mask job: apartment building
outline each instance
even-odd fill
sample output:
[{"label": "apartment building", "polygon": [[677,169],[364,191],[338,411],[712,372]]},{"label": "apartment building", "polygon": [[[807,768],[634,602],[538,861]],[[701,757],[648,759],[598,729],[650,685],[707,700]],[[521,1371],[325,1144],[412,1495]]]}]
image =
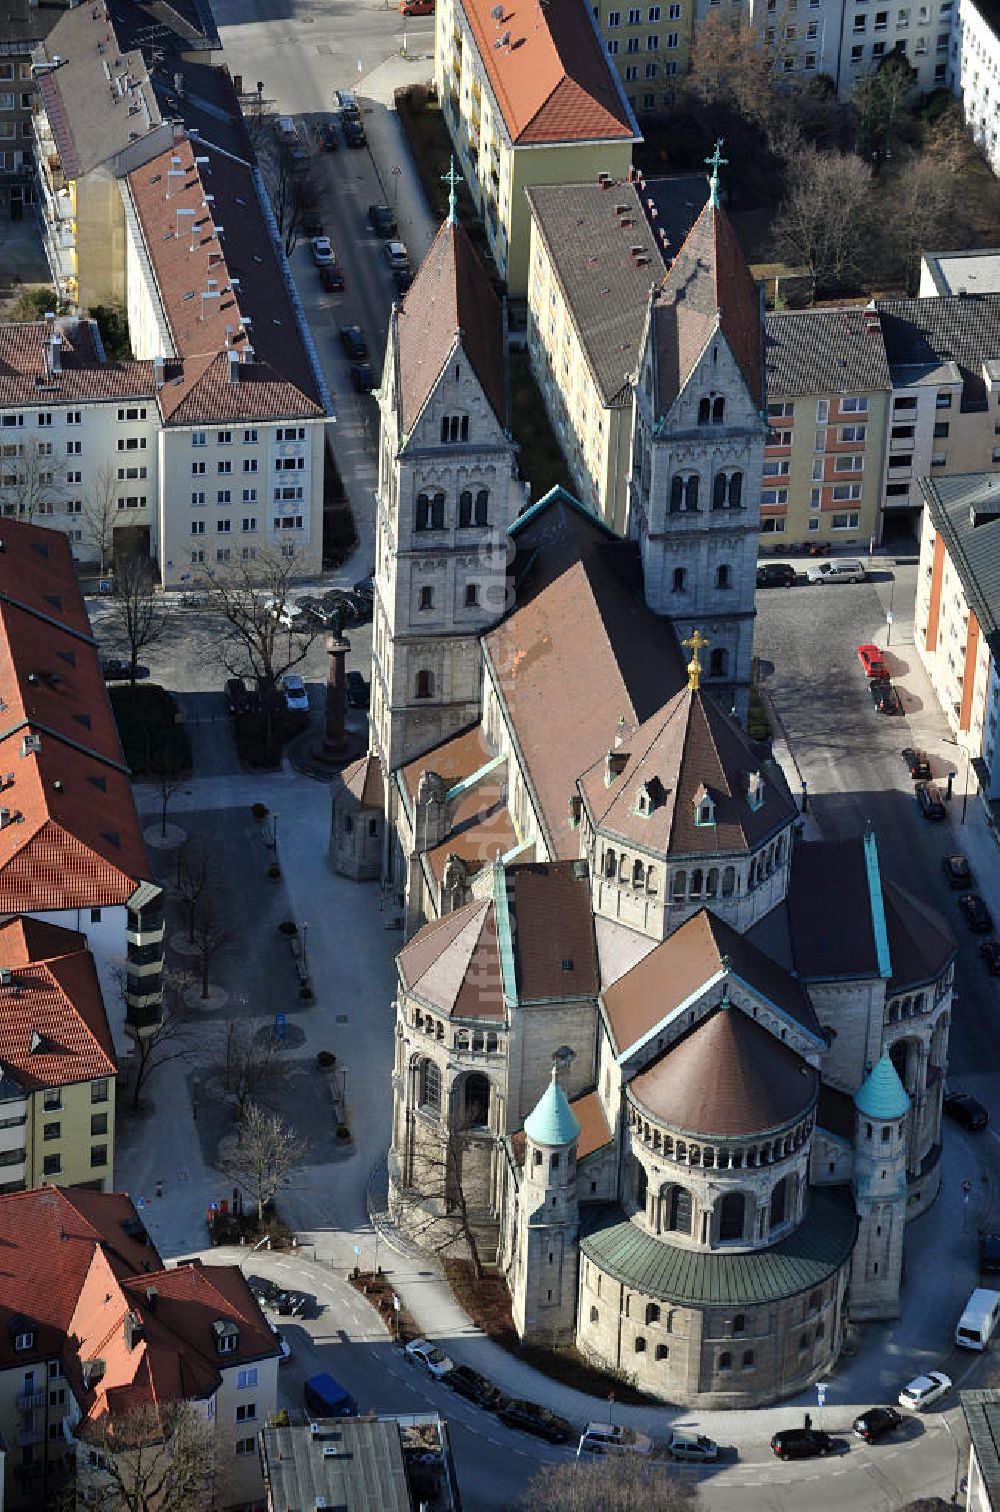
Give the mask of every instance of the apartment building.
[{"label": "apartment building", "polygon": [[590,8],[604,39],[608,54],[617,69],[631,107],[635,113],[647,113],[670,108],[674,99],[678,80],[688,72],[696,8],[694,0],[666,0],[659,4],[623,5],[621,0],[600,0]]},{"label": "apartment building", "polygon": [[1000,173],[1000,143],[997,138],[1000,127],[1000,8],[991,0],[957,0],[949,54],[949,80],[952,91],[961,102],[966,122],[988,158],[994,173]]},{"label": "apartment building", "polygon": [[591,182],[603,172],[615,179],[627,178],[633,144],[640,139],[634,114],[586,0],[567,0],[556,7],[525,0],[503,10],[484,0],[441,0],[436,9],[435,81],[461,170],[484,221],[490,253],[511,295],[527,293],[531,219],[524,190],[534,185]]},{"label": "apartment building", "polygon": [[710,17],[716,17],[735,25],[750,25],[768,49],[778,55],[777,68],[781,75],[807,77],[820,73],[836,79],[838,71],[844,0],[695,0],[695,31]]},{"label": "apartment building", "polygon": [[922,478],[991,471],[1000,466],[1000,294],[973,294],[877,301],[892,385],[884,506],[886,521],[894,517],[919,530],[924,504]]},{"label": "apartment building", "polygon": [[634,379],[651,294],[703,208],[709,189],[704,174],[649,181],[631,171],[628,180],[533,187],[526,192],[532,221],[528,301],[529,356],[550,418],[559,440],[579,498],[621,535],[627,532]]},{"label": "apartment building", "polygon": [[909,0],[904,4],[875,0],[845,0],[837,74],[838,95],[843,99],[848,99],[859,81],[894,51],[901,51],[917,74],[914,91],[923,94],[947,86],[955,0]]},{"label": "apartment building", "polygon": [[[110,1014],[113,1046],[120,1055],[133,1037],[160,1021],[163,944],[163,893],[151,878],[130,782],[68,542],[56,531],[5,519],[0,544],[0,700],[5,716],[0,732],[0,920],[26,915],[86,936]],[[120,978],[123,967],[127,980],[123,1001]]]},{"label": "apartment building", "polygon": [[988,803],[1000,802],[1000,520],[1000,475],[993,472],[922,479],[924,513],[914,621],[915,644],[964,759],[956,760],[958,792],[978,794]]},{"label": "apartment building", "polygon": [[116,1058],[94,961],[82,934],[23,916],[0,924],[0,1113],[0,1194],[43,1185],[77,1185],[101,1191],[113,1189]]},{"label": "apartment building", "polygon": [[878,315],[871,309],[824,309],[767,314],[765,328],[769,432],[765,450],[761,502],[762,544],[782,549],[793,544],[867,546],[871,539],[879,539],[890,380]]},{"label": "apartment building", "polygon": [[126,1194],[50,1187],[0,1197],[5,1260],[0,1281],[0,1301],[8,1323],[0,1338],[0,1432],[6,1445],[4,1500],[9,1507],[51,1506],[74,1487],[81,1502],[99,1505],[108,1498],[108,1425],[134,1411],[167,1415],[174,1404],[188,1400],[206,1423],[215,1424],[217,1507],[259,1504],[264,1489],[255,1435],[277,1406],[278,1344],[238,1266],[185,1262],[167,1270]]}]

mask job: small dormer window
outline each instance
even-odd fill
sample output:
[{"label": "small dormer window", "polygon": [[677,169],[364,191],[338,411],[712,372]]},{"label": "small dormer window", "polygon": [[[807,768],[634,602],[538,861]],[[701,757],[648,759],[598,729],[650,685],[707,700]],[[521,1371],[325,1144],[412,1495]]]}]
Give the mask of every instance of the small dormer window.
[{"label": "small dormer window", "polygon": [[762,774],[758,770],[748,774],[747,787],[747,800],[749,808],[756,812],[763,806],[765,794]]},{"label": "small dormer window", "polygon": [[230,1320],[218,1319],[213,1322],[212,1327],[216,1340],[217,1353],[222,1356],[237,1352],[239,1339],[237,1325]]},{"label": "small dormer window", "polygon": [[701,785],[694,797],[694,822],[697,827],[710,826],[715,824],[715,812],[713,800],[705,787]]},{"label": "small dormer window", "polygon": [[34,1342],[34,1333],[30,1329],[16,1333],[15,1338],[15,1351],[20,1352],[32,1350]]}]

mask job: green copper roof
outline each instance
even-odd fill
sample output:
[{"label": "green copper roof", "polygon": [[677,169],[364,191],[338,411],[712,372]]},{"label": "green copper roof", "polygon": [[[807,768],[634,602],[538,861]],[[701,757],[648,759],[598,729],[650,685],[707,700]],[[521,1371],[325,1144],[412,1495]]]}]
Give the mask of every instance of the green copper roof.
[{"label": "green copper roof", "polygon": [[888,1055],[884,1054],[862,1084],[855,1096],[855,1107],[866,1117],[879,1120],[894,1120],[903,1117],[910,1107],[910,1099]]},{"label": "green copper roof", "polygon": [[580,1133],[580,1125],[557,1079],[556,1067],[554,1065],[550,1084],[535,1107],[525,1121],[524,1127],[526,1135],[536,1143],[551,1146],[568,1144],[577,1138]]},{"label": "green copper roof", "polygon": [[580,1209],[580,1247],[583,1254],[608,1275],[646,1295],[686,1306],[737,1306],[773,1302],[817,1287],[846,1264],[854,1247],[858,1221],[849,1187],[822,1187],[811,1189],[807,1214],[795,1232],[769,1249],[750,1253],[698,1252],[672,1245],[645,1233],[616,1204],[587,1204]]}]

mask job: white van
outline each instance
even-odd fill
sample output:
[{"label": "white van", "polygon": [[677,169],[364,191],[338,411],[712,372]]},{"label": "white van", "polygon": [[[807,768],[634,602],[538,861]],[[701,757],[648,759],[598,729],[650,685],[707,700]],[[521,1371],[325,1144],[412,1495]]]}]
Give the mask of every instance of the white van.
[{"label": "white van", "polygon": [[955,1344],[965,1348],[981,1351],[985,1349],[1000,1319],[1000,1292],[977,1287],[972,1293],[955,1330]]}]

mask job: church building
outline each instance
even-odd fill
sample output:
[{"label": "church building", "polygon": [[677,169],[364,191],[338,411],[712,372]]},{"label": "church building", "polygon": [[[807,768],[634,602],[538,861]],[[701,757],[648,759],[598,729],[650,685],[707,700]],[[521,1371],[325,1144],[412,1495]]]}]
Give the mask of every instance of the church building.
[{"label": "church building", "polygon": [[333,784],[331,857],[338,870],[370,877],[378,853],[384,902],[405,930],[398,968],[389,1199],[396,1219],[421,1242],[496,1260],[508,1282],[518,1333],[541,1344],[568,1342],[664,1401],[746,1407],[796,1393],[830,1369],[849,1320],[898,1314],[906,1224],[935,1198],[955,948],[945,921],[882,870],[876,836],[808,842],[781,767],[741,727],[749,690],[765,415],[760,300],[712,180],[711,198],[652,298],[640,364],[631,466],[631,539],[621,539],[561,489],[529,505],[507,422],[505,314],[461,227],[449,217],[391,322],[382,387],[371,750]]}]

